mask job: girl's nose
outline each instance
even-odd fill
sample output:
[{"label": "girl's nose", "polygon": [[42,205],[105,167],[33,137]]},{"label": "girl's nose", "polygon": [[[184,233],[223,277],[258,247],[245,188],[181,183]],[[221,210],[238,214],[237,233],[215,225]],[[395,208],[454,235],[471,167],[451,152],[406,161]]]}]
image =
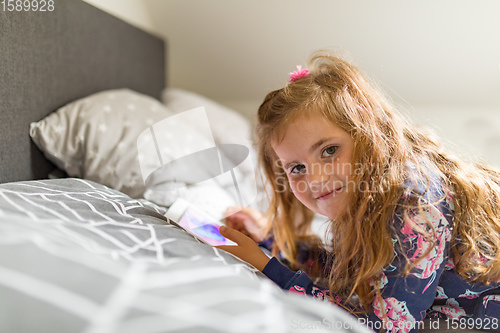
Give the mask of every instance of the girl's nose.
[{"label": "girl's nose", "polygon": [[330,177],[329,173],[325,172],[327,170],[323,170],[322,166],[318,165],[314,166],[313,164],[313,167],[309,168],[308,173],[308,182],[311,189],[314,190],[322,187],[325,182],[328,181],[329,177]]}]

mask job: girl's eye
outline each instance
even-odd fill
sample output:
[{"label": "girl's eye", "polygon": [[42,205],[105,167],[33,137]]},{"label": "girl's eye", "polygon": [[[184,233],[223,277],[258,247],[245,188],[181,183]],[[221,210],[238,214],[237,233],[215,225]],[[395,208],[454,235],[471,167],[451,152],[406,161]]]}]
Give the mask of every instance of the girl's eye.
[{"label": "girl's eye", "polygon": [[323,158],[329,157],[336,153],[336,152],[338,148],[337,146],[329,146],[323,150],[321,154]]},{"label": "girl's eye", "polygon": [[303,164],[298,164],[300,165],[297,165],[292,168],[291,167],[290,174],[300,174],[304,172],[306,168],[305,167]]}]

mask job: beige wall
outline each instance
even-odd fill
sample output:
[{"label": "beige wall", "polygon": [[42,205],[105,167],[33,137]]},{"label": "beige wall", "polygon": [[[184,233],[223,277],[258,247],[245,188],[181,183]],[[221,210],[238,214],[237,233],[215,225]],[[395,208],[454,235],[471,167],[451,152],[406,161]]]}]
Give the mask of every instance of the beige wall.
[{"label": "beige wall", "polygon": [[264,93],[283,84],[289,72],[298,64],[304,64],[309,54],[316,49],[329,48],[341,51],[379,82],[396,100],[413,105],[439,105],[500,106],[500,100],[497,96],[500,88],[500,0],[427,0],[411,1],[389,0],[192,0],[144,0],[148,5],[153,25],[166,36],[170,44],[170,83],[180,87],[191,88],[217,99],[230,100],[262,98]]},{"label": "beige wall", "polygon": [[158,30],[154,28],[146,2],[142,0],[82,0],[109,13],[133,25],[153,33],[159,34]]}]

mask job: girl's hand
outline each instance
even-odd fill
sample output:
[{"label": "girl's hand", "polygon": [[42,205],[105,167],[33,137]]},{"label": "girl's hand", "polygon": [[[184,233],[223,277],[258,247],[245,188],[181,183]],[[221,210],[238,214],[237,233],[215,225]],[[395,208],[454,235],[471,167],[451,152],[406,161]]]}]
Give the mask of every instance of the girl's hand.
[{"label": "girl's hand", "polygon": [[256,242],[260,242],[264,240],[266,227],[268,222],[266,218],[258,211],[251,208],[247,207],[234,206],[227,209],[225,215],[229,215],[225,219],[226,225],[232,228],[237,230],[247,236],[248,236]]},{"label": "girl's hand", "polygon": [[223,245],[225,246],[215,246],[219,249],[223,250],[232,254],[245,261],[262,271],[269,261],[270,259],[259,247],[254,240],[238,231],[234,229],[225,226],[221,226],[219,230],[222,235],[238,244],[237,246]]}]

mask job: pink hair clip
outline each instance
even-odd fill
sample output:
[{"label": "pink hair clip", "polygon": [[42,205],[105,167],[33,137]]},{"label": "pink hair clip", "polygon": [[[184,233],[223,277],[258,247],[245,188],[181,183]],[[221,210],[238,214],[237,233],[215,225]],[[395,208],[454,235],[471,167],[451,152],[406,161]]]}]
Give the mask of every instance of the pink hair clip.
[{"label": "pink hair clip", "polygon": [[290,80],[288,81],[292,82],[300,78],[307,76],[309,73],[308,69],[302,69],[302,67],[301,65],[297,65],[297,70],[289,73],[290,77]]}]

